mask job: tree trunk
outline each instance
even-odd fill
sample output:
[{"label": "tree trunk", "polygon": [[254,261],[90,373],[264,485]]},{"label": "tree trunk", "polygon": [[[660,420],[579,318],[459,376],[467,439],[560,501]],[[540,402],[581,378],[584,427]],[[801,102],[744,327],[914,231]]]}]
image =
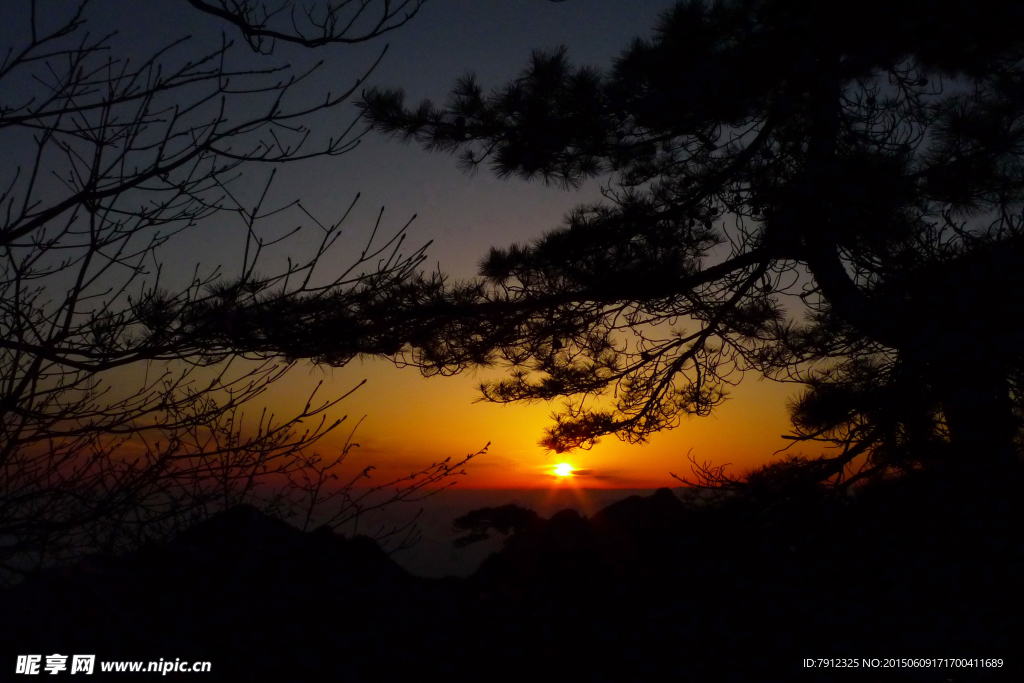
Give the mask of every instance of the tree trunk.
[{"label": "tree trunk", "polygon": [[1019,426],[1014,412],[1006,374],[998,368],[974,365],[958,373],[952,373],[945,378],[942,394],[943,411],[959,469],[986,477],[1000,479],[1010,475],[1016,470],[1019,463],[1014,441]]}]

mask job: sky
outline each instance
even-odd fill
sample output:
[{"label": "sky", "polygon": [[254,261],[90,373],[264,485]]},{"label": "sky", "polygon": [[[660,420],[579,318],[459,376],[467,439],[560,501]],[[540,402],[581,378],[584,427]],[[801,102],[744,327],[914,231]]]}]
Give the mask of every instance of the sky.
[{"label": "sky", "polygon": [[[323,380],[320,396],[339,396],[366,379],[366,384],[339,405],[335,416],[348,415],[342,427],[319,444],[322,451],[340,448],[354,423],[360,423],[353,439],[360,444],[346,463],[353,472],[373,464],[376,482],[405,475],[451,456],[454,460],[490,444],[487,453],[472,460],[458,484],[459,488],[518,489],[569,486],[632,489],[679,485],[670,474],[690,475],[689,454],[699,462],[731,464],[734,474],[770,461],[777,450],[789,445],[786,403],[798,386],[767,382],[750,373],[711,417],[690,419],[638,446],[607,437],[591,450],[556,456],[537,445],[557,404],[499,406],[479,401],[478,383],[494,372],[423,378],[415,368],[399,368],[383,360],[358,360],[338,369],[299,364],[262,399],[281,416],[300,410],[313,387]],[[383,206],[382,233],[391,235],[415,215],[406,240],[414,247],[430,242],[427,264],[457,278],[471,278],[487,248],[535,238],[558,225],[572,206],[599,198],[596,180],[573,192],[519,180],[500,181],[485,170],[467,177],[451,158],[370,133],[354,151],[339,157],[285,165],[276,179],[269,199],[283,203],[299,198],[312,214],[328,220],[341,215],[359,192],[361,198],[345,223],[343,240],[321,265],[324,278],[348,265],[367,238]],[[472,70],[485,87],[496,87],[519,74],[533,50],[567,45],[573,62],[605,67],[633,36],[648,35],[659,13],[674,3],[663,0],[576,0],[555,4],[540,0],[430,0],[415,19],[383,39],[356,46],[334,46],[314,52],[282,44],[273,57],[300,66],[321,59],[325,62],[310,80],[309,90],[349,88],[388,43],[388,53],[364,84],[405,88],[409,104],[427,98],[442,102],[457,78]],[[116,29],[120,48],[137,55],[191,32],[199,45],[214,44],[224,27],[188,8],[184,0],[161,3],[96,0],[90,17],[95,30]],[[186,276],[196,264],[238,271],[243,237],[237,225],[204,225],[185,239],[170,243],[161,254],[169,269]],[[313,241],[303,233],[268,254],[267,269],[309,252]],[[311,121],[315,130],[324,134],[347,127],[356,111],[347,103]],[[558,479],[552,469],[565,461],[586,474]],[[241,66],[256,58],[242,45],[233,55]],[[286,230],[293,217],[265,229]],[[248,188],[260,187],[257,176]]]},{"label": "sky", "polygon": [[[657,435],[646,445],[631,445],[609,436],[591,450],[558,456],[536,445],[555,405],[496,405],[478,401],[477,385],[486,374],[424,378],[411,368],[399,369],[381,361],[357,362],[326,375],[343,388],[365,378],[369,382],[351,397],[351,417],[366,416],[357,433],[359,462],[374,463],[382,470],[390,463],[408,464],[409,470],[427,461],[474,452],[490,441],[489,452],[473,461],[459,487],[519,488],[567,485],[552,475],[552,467],[563,460],[591,474],[574,483],[595,487],[638,488],[679,484],[670,474],[690,475],[689,452],[700,462],[733,463],[738,470],[762,464],[790,443],[780,437],[788,431],[786,401],[794,388],[760,380],[754,373],[732,392],[734,397],[708,418],[685,419],[678,428]],[[425,97],[442,102],[456,79],[472,69],[485,87],[500,85],[519,74],[533,49],[552,49],[564,43],[575,62],[604,66],[635,36],[648,34],[658,14],[672,2],[631,2],[626,12],[622,2],[579,0],[557,4],[527,0],[496,2],[432,2],[408,25],[393,35],[387,59],[373,78],[374,83],[405,88],[410,105]],[[519,180],[501,181],[483,170],[471,178],[459,172],[453,158],[377,136],[339,162],[350,169],[335,177],[363,193],[371,210],[383,205],[396,224],[415,212],[410,239],[432,239],[428,261],[454,276],[469,277],[489,247],[533,238],[558,225],[563,214],[578,203],[598,199],[595,181],[575,193]],[[321,373],[315,369],[297,372],[297,386]],[[320,182],[331,183],[332,177],[325,174]]]}]

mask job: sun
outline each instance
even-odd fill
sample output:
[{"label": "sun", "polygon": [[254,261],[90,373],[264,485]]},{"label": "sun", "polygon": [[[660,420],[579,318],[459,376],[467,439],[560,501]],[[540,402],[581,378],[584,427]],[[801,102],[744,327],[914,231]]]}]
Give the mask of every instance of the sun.
[{"label": "sun", "polygon": [[560,477],[566,477],[571,475],[574,469],[570,464],[566,463],[561,463],[556,465],[554,469],[555,474]]}]

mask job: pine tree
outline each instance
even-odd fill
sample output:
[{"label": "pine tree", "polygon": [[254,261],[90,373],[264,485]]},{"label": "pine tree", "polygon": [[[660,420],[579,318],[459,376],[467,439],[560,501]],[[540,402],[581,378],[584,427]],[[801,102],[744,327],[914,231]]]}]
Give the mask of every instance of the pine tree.
[{"label": "pine tree", "polygon": [[[572,65],[565,49],[535,53],[520,77],[488,92],[471,74],[459,81],[443,108],[428,101],[409,109],[401,89],[367,91],[359,105],[377,130],[455,155],[466,170],[488,164],[496,175],[575,187],[588,178],[603,178],[605,201],[577,208],[561,226],[531,243],[493,249],[482,263],[478,282],[427,281],[398,318],[410,325],[416,360],[429,372],[454,372],[470,366],[505,361],[509,377],[483,386],[485,398],[501,402],[570,398],[546,442],[557,450],[586,446],[611,433],[634,442],[678,423],[682,414],[707,415],[740,373],[753,368],[775,378],[795,377],[809,386],[792,410],[799,439],[822,438],[845,445],[840,455],[817,462],[823,476],[839,475],[858,454],[869,453],[866,473],[918,466],[950,445],[963,463],[1014,461],[1024,320],[1021,301],[1024,79],[1024,6],[1006,2],[901,3],[740,0],[681,2],[663,16],[650,39],[636,39],[606,71]],[[808,316],[795,318],[800,299]]]}]

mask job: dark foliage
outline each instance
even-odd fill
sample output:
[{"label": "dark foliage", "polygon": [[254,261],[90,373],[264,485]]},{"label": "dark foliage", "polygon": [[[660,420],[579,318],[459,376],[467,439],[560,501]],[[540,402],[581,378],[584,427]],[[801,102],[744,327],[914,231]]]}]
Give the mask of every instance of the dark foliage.
[{"label": "dark foliage", "polygon": [[575,186],[590,177],[606,178],[604,203],[578,208],[562,226],[529,244],[493,249],[481,265],[479,281],[467,284],[429,283],[420,316],[423,332],[410,337],[412,360],[431,373],[499,362],[509,365],[509,378],[483,386],[485,398],[498,402],[569,399],[545,443],[557,450],[591,445],[606,433],[636,441],[677,424],[682,414],[709,414],[745,369],[808,385],[793,409],[795,437],[839,446],[824,471],[837,483],[956,461],[972,466],[1012,467],[1020,424],[1021,306],[1024,109],[1024,11],[1012,2],[889,3],[734,0],[680,2],[663,16],[650,39],[636,39],[605,71],[572,65],[565,50],[535,54],[518,79],[488,91],[470,75],[459,81],[444,107],[428,102],[407,108],[401,89],[366,91],[359,106],[377,130],[458,156],[466,169],[488,164],[497,175]]}]

